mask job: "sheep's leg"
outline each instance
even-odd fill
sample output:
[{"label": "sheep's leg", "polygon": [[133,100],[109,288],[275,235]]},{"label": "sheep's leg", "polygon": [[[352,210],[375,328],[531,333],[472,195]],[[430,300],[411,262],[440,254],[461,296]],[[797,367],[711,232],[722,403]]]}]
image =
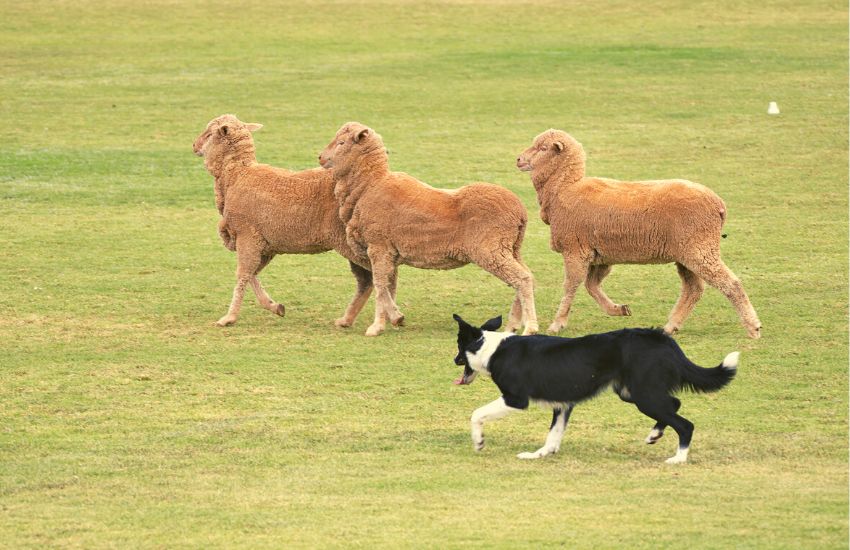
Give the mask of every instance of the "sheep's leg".
[{"label": "sheep's leg", "polygon": [[510,320],[515,318],[516,300],[520,301],[521,317],[525,324],[524,335],[538,333],[538,327],[534,297],[534,280],[531,271],[513,256],[506,257],[493,254],[485,257],[473,258],[475,263],[516,290],[516,295],[509,319],[509,328],[514,323]]},{"label": "sheep's leg", "polygon": [[390,251],[383,247],[370,246],[368,250],[369,257],[372,268],[373,283],[376,290],[376,310],[374,323],[366,330],[366,336],[376,336],[383,332],[385,325],[385,316],[393,325],[398,326],[403,325],[404,317],[398,308],[393,297],[394,280],[397,267]]},{"label": "sheep's leg", "polygon": [[255,276],[262,261],[259,247],[256,243],[239,241],[237,237],[237,260],[236,281],[230,306],[226,315],[219,319],[216,323],[219,326],[228,326],[234,324],[237,320],[243,299],[245,287]]},{"label": "sheep's leg", "polygon": [[551,333],[557,333],[566,326],[572,302],[579,286],[587,277],[589,265],[588,261],[568,255],[564,255],[565,274],[564,289],[564,296],[560,304],[554,320],[547,330]]},{"label": "sheep's leg", "polygon": [[282,317],[285,315],[285,308],[283,304],[274,302],[262,286],[258,278],[258,274],[266,267],[273,257],[272,255],[263,256],[255,274],[249,282],[261,306],[266,309]]},{"label": "sheep's leg", "polygon": [[673,334],[679,330],[696,305],[703,293],[705,285],[702,279],[693,272],[680,263],[676,263],[677,270],[682,282],[682,286],[681,293],[676,303],[669,316],[668,322],[663,329],[668,334]]},{"label": "sheep's leg", "polygon": [[519,291],[517,291],[509,313],[508,322],[505,328],[505,332],[516,332],[522,325],[523,320],[522,315],[523,311],[522,304],[522,299]]},{"label": "sheep's leg", "polygon": [[372,278],[372,273],[368,270],[352,262],[349,262],[351,271],[355,278],[357,283],[357,288],[354,296],[346,309],[343,316],[335,321],[335,326],[346,328],[351,326],[359,313],[367,301],[373,289]]},{"label": "sheep's leg", "polygon": [[[389,285],[389,291],[394,304],[395,303],[397,292],[398,267],[393,270],[390,280]],[[383,317],[385,321],[389,320],[388,314],[385,310],[383,313]],[[400,326],[403,322],[403,317],[402,320],[395,326]]]},{"label": "sheep's leg", "polygon": [[624,304],[615,304],[607,295],[601,287],[601,282],[611,271],[612,267],[609,265],[596,265],[590,267],[587,277],[585,281],[585,286],[588,292],[600,306],[605,313],[611,316],[631,316],[631,311],[628,305]]},{"label": "sheep's leg", "polygon": [[728,267],[717,257],[714,262],[702,262],[698,265],[692,266],[686,266],[709,284],[722,292],[736,309],[741,321],[747,330],[749,338],[760,338],[761,323],[740,281]]}]

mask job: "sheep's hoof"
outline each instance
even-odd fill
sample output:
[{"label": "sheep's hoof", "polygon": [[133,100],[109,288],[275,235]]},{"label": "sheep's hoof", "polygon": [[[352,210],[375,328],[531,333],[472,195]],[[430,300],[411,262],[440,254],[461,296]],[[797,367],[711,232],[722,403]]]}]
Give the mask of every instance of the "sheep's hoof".
[{"label": "sheep's hoof", "polygon": [[753,329],[752,328],[748,329],[748,336],[753,339],[757,339],[761,338],[761,326],[760,326]]},{"label": "sheep's hoof", "polygon": [[624,304],[620,306],[620,315],[623,316],[631,316],[632,314],[631,310],[629,306],[625,304]]},{"label": "sheep's hoof", "polygon": [[554,322],[548,327],[547,331],[552,334],[556,334],[558,333],[563,329],[564,325],[558,322]]},{"label": "sheep's hoof", "polygon": [[379,326],[371,325],[367,330],[365,333],[366,336],[373,337],[380,335],[383,331],[385,327]]},{"label": "sheep's hoof", "polygon": [[673,335],[679,331],[679,327],[672,325],[668,323],[664,328],[663,330],[665,334],[672,336]]},{"label": "sheep's hoof", "polygon": [[534,325],[526,325],[523,335],[533,335],[538,333],[539,329],[537,325],[533,324]]},{"label": "sheep's hoof", "polygon": [[396,327],[399,327],[404,326],[405,317],[403,315],[393,320],[391,320],[391,324]]},{"label": "sheep's hoof", "polygon": [[214,325],[221,327],[230,326],[236,323],[236,317],[232,316],[224,316],[217,321]]},{"label": "sheep's hoof", "polygon": [[285,317],[285,306],[282,304],[277,304],[272,310],[275,314],[281,317]]},{"label": "sheep's hoof", "polygon": [[348,320],[345,318],[340,318],[334,321],[334,323],[336,327],[341,328],[347,328],[351,327],[352,323]]}]

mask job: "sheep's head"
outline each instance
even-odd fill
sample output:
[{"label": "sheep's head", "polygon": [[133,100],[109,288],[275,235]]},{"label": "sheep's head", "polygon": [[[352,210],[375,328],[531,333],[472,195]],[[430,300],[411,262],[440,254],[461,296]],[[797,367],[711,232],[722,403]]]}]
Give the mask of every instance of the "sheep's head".
[{"label": "sheep's head", "polygon": [[319,155],[319,164],[326,169],[334,169],[336,175],[344,175],[349,171],[359,157],[366,154],[378,154],[386,162],[386,149],[380,135],[370,128],[358,122],[349,122],[340,128],[333,139]]},{"label": "sheep's head", "polygon": [[517,169],[532,172],[532,179],[536,179],[536,176],[545,176],[545,180],[560,167],[566,164],[572,168],[578,163],[583,167],[584,163],[584,151],[580,143],[568,134],[559,130],[551,129],[542,133],[535,138],[531,147],[522,152],[517,159]]},{"label": "sheep's head", "polygon": [[211,120],[204,131],[196,138],[193,144],[193,151],[198,156],[209,156],[227,149],[236,143],[247,139],[253,144],[251,133],[262,128],[262,124],[248,123],[241,122],[235,115],[226,114]]}]

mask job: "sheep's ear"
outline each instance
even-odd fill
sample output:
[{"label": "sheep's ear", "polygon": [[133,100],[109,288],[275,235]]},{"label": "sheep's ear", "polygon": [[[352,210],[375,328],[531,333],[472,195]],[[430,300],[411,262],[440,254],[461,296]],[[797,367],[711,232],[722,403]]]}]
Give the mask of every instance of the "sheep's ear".
[{"label": "sheep's ear", "polygon": [[491,331],[495,331],[501,327],[502,323],[502,317],[498,316],[489,320],[481,326],[481,330]]},{"label": "sheep's ear", "polygon": [[223,125],[219,127],[218,132],[221,136],[225,136],[228,135],[229,131],[229,126],[227,125]]},{"label": "sheep's ear", "polygon": [[246,123],[246,127],[250,132],[254,132],[261,129],[263,126],[262,124],[254,123]]},{"label": "sheep's ear", "polygon": [[354,143],[358,143],[359,142],[364,138],[368,136],[371,132],[372,131],[368,128],[364,128],[356,132],[353,139]]},{"label": "sheep's ear", "polygon": [[552,146],[559,152],[557,153],[563,152],[565,148],[565,144],[564,143],[559,141],[555,141]]}]

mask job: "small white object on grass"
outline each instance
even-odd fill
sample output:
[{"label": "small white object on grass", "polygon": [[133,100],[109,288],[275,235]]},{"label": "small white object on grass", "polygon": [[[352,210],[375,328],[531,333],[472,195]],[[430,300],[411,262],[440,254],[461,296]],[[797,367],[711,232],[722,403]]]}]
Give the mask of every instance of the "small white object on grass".
[{"label": "small white object on grass", "polygon": [[776,102],[774,101],[770,101],[767,113],[771,115],[776,115],[780,114],[780,111]]}]

